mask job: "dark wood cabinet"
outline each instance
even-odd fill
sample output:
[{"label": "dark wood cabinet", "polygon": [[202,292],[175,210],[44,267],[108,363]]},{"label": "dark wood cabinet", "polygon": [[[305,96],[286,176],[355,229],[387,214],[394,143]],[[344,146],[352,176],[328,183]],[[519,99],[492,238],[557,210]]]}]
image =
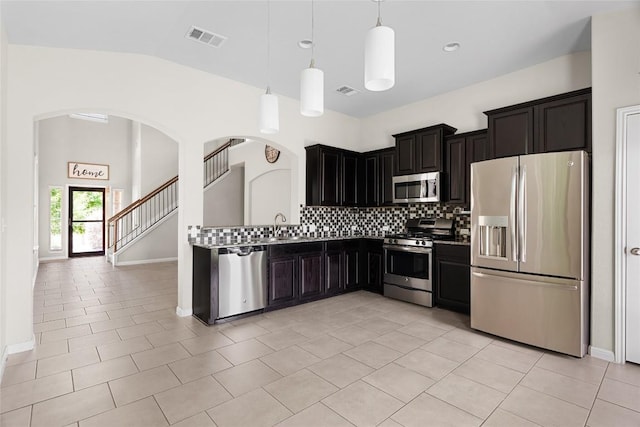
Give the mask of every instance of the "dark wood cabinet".
[{"label": "dark wood cabinet", "polygon": [[455,133],[456,129],[445,124],[437,125],[393,135],[396,140],[395,155],[395,170],[394,175],[403,175],[428,172],[442,171],[444,166],[443,155],[444,154],[443,145],[444,138],[449,135]]},{"label": "dark wood cabinet", "polygon": [[295,256],[285,258],[276,258],[270,259],[268,264],[269,278],[269,282],[268,305],[271,306],[284,304],[294,301],[297,297],[297,279],[296,275],[297,269],[297,260]]},{"label": "dark wood cabinet", "polygon": [[325,284],[323,278],[323,252],[315,252],[313,253],[300,255],[299,260],[299,265],[300,279],[299,283],[300,299],[306,299],[321,296],[325,290]]},{"label": "dark wood cabinet", "polygon": [[326,294],[336,294],[342,292],[344,289],[344,280],[342,256],[342,252],[339,250],[327,250],[325,254]]},{"label": "dark wood cabinet", "polygon": [[526,154],[582,149],[587,151],[591,150],[591,88],[580,90],[485,112],[488,117],[489,140],[492,153],[492,157],[498,158]]},{"label": "dark wood cabinet", "polygon": [[345,285],[345,289],[350,290],[358,289],[360,286],[360,240],[352,240],[350,241],[344,241],[343,244],[344,269]]},{"label": "dark wood cabinet", "polygon": [[491,150],[489,144],[486,130],[465,133],[449,136],[446,140],[445,144],[446,148],[446,191],[448,203],[458,205],[469,206],[470,202],[470,165],[474,162],[489,159]]},{"label": "dark wood cabinet", "polygon": [[591,150],[591,98],[590,94],[575,95],[565,99],[559,99],[535,105],[534,115],[537,119],[536,133],[534,138],[535,146],[535,153],[572,150]]},{"label": "dark wood cabinet", "polygon": [[360,204],[363,173],[361,171],[361,154],[323,145],[306,146],[306,204],[310,206],[356,206]]},{"label": "dark wood cabinet", "polygon": [[366,239],[363,244],[362,257],[363,265],[361,269],[364,276],[362,280],[364,281],[363,286],[368,290],[373,292],[382,293],[383,287],[383,280],[384,268],[382,240]]},{"label": "dark wood cabinet", "polygon": [[386,206],[393,205],[393,184],[392,180],[394,171],[394,164],[395,148],[391,148],[380,151],[379,156],[379,191],[380,197],[379,202],[379,206]]},{"label": "dark wood cabinet", "polygon": [[436,306],[450,309],[466,313],[469,313],[470,305],[470,245],[436,244],[435,249],[434,273],[435,279],[435,302]]},{"label": "dark wood cabinet", "polygon": [[326,286],[329,293],[337,293],[346,290],[353,290],[361,287],[360,278],[360,239],[352,239],[350,240],[344,240],[330,241],[326,243],[325,261],[327,277],[326,278]]},{"label": "dark wood cabinet", "polygon": [[323,258],[324,254],[322,242],[287,244],[270,245],[268,249],[268,272],[269,276],[268,293],[268,308],[295,304],[301,299],[307,299],[322,296],[324,292]]},{"label": "dark wood cabinet", "polygon": [[533,107],[524,107],[516,109],[497,113],[489,115],[488,121],[489,137],[491,148],[494,158],[506,157],[533,153],[534,143],[533,137],[534,135]]},{"label": "dark wood cabinet", "polygon": [[393,205],[393,183],[392,183],[394,163],[394,154],[395,148],[391,148],[363,153],[363,160],[364,178],[362,183],[363,191],[363,201],[362,205],[369,207]]}]

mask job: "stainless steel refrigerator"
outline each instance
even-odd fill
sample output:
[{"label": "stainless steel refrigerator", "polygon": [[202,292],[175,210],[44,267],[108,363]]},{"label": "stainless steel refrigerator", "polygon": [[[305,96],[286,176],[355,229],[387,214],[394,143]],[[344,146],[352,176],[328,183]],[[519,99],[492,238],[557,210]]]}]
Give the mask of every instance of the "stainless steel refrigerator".
[{"label": "stainless steel refrigerator", "polygon": [[471,165],[471,328],[547,349],[580,357],[586,353],[589,334],[588,322],[589,308],[589,164],[587,152],[581,151],[527,155],[483,161]]}]

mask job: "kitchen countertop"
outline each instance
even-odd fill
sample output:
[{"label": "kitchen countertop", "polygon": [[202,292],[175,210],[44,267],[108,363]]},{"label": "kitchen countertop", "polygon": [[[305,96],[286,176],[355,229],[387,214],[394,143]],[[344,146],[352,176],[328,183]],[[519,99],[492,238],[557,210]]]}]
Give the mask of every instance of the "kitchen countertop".
[{"label": "kitchen countertop", "polygon": [[454,240],[437,240],[433,242],[436,244],[457,245],[459,245],[470,246],[470,239],[468,238],[465,239],[461,238],[457,238]]},{"label": "kitchen countertop", "polygon": [[363,238],[380,240],[384,239],[384,236],[368,235],[348,235],[346,236],[334,236],[312,237],[304,236],[300,237],[282,238],[273,240],[273,238],[242,239],[242,240],[234,242],[227,241],[225,240],[210,244],[196,243],[192,245],[209,249],[227,247],[250,246],[283,244],[310,243],[328,241],[358,239]]}]

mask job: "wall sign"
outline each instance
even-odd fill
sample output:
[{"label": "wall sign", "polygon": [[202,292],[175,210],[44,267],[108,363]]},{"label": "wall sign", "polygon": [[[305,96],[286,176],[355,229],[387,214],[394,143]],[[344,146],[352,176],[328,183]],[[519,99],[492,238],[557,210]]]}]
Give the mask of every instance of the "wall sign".
[{"label": "wall sign", "polygon": [[73,162],[68,162],[68,178],[99,180],[109,180],[109,165],[85,163]]}]

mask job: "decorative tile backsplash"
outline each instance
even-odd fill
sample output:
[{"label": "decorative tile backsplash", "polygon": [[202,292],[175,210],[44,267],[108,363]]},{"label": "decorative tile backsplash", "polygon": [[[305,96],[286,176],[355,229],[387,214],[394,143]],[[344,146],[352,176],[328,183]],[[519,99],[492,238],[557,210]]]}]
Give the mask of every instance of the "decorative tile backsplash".
[{"label": "decorative tile backsplash", "polygon": [[454,224],[457,236],[461,229],[470,229],[470,216],[459,212],[459,207],[447,205],[442,203],[431,203],[429,204],[411,204],[404,206],[360,208],[301,206],[301,225],[303,234],[310,234],[315,227],[316,233],[326,232],[326,228],[338,235],[358,234],[367,235],[379,235],[396,234],[405,231],[405,226],[407,219],[423,217],[443,217],[449,219],[454,219]]},{"label": "decorative tile backsplash", "polygon": [[[432,203],[428,204],[411,204],[404,206],[361,208],[301,206],[300,225],[282,225],[281,229],[283,234],[291,236],[301,235],[317,237],[359,235],[381,236],[400,233],[404,231],[407,219],[430,216],[453,219],[457,237],[460,237],[460,229],[470,229],[470,217],[468,213],[460,213],[460,208],[442,203]],[[189,243],[208,244],[228,244],[270,237],[273,231],[272,226],[266,225],[259,226],[233,227],[211,227],[189,226]]]}]

